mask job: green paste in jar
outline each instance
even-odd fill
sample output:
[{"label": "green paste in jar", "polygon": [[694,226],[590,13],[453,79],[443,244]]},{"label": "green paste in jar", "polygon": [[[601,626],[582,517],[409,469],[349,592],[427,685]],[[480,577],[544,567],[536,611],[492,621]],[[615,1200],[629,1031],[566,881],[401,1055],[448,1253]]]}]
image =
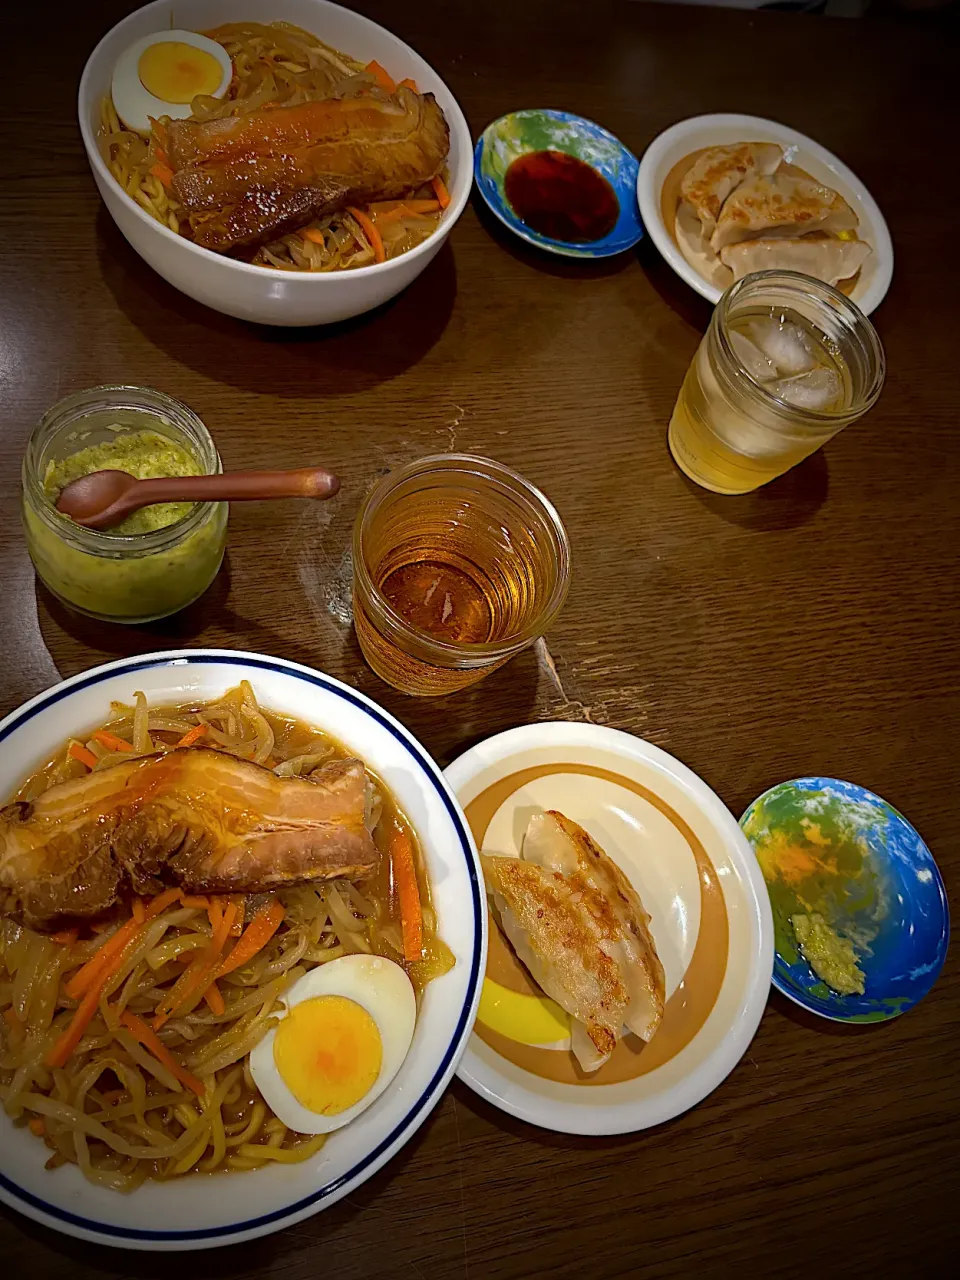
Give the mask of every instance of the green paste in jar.
[{"label": "green paste in jar", "polygon": [[[145,430],[120,434],[113,440],[86,447],[62,459],[49,461],[43,480],[44,491],[54,506],[61,491],[71,482],[101,470],[122,471],[140,480],[202,474],[197,462],[186,447],[155,431]],[[165,503],[141,508],[110,529],[111,534],[124,536],[148,533],[175,523],[184,518],[192,510],[193,503]]]},{"label": "green paste in jar", "polygon": [[81,611],[96,618],[133,623],[149,621],[179,611],[204,592],[218,573],[225,549],[228,503],[212,503],[200,523],[187,523],[181,533],[172,527],[196,510],[194,503],[168,503],[142,508],[102,535],[93,534],[53,511],[61,489],[71,481],[98,470],[122,470],[140,479],[204,474],[202,468],[188,446],[150,428],[126,432],[119,428],[115,439],[87,446],[47,465],[42,480],[43,495],[50,508],[44,515],[25,497],[23,517],[29,551],[39,576],[57,596]]}]

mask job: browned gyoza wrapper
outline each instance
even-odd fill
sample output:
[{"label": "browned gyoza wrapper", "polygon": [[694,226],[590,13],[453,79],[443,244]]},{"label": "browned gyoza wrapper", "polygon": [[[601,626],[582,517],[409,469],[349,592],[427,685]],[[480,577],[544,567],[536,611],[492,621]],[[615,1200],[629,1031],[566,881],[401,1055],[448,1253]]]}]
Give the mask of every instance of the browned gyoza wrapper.
[{"label": "browned gyoza wrapper", "polygon": [[174,174],[171,189],[186,211],[191,234],[197,243],[218,251],[252,248],[318,217],[377,200],[397,199],[439,175],[449,149],[449,131],[443,113],[431,94],[420,95],[402,87],[387,100],[364,96],[327,100],[259,111],[209,122],[173,121],[165,128],[164,147]]}]

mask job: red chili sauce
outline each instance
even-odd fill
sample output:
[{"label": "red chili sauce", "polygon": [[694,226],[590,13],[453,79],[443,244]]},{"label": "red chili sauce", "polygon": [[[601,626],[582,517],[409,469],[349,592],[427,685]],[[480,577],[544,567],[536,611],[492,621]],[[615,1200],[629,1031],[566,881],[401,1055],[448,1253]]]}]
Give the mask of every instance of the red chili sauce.
[{"label": "red chili sauce", "polygon": [[571,242],[593,242],[606,237],[616,225],[620,210],[616,194],[608,181],[592,167],[573,156],[552,150],[523,154],[511,163],[506,172],[504,186],[507,199],[517,216],[534,231],[549,238]]}]

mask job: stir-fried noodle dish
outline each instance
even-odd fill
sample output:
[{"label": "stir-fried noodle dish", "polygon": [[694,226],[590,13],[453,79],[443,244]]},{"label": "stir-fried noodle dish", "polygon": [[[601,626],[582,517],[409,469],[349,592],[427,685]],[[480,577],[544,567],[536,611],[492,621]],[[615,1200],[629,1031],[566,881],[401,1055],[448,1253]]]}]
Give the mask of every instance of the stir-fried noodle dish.
[{"label": "stir-fried noodle dish", "polygon": [[[0,1096],[9,1116],[47,1145],[51,1170],[70,1161],[98,1185],[126,1191],[153,1179],[303,1161],[387,1086],[409,1046],[417,1004],[426,984],[453,966],[453,956],[439,938],[417,837],[385,786],[325,732],[261,708],[245,682],[213,704],[150,708],[141,693],[130,706],[115,702],[111,721],[81,741],[71,740],[24,785],[0,815]],[[384,1001],[385,980],[409,991],[409,1025],[398,1029],[395,1011],[404,999]]]},{"label": "stir-fried noodle dish", "polygon": [[[450,199],[445,182],[450,133],[442,111],[431,93],[421,93],[414,80],[395,81],[377,62],[362,63],[289,23],[236,22],[203,33],[158,33],[153,64],[134,61],[127,77],[121,58],[110,94],[102,99],[99,146],[114,179],[146,212],[168,228],[202,246],[262,266],[294,271],[325,272],[357,268],[393,259],[420,244],[434,232]],[[162,113],[161,87],[191,71],[190,61],[212,55],[169,38],[189,35],[227,54],[222,93],[163,91],[173,102],[189,103],[190,114],[176,119]],[[148,83],[157,92],[144,100]],[[202,83],[203,65],[196,72],[196,83]],[[148,115],[142,101],[154,104]]]}]

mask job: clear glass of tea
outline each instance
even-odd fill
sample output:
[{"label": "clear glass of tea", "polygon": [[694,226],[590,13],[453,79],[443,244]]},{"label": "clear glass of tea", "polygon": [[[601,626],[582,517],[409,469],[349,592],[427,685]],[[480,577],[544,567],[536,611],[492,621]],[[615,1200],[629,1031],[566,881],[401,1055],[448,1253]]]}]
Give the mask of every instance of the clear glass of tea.
[{"label": "clear glass of tea", "polygon": [[353,537],[355,627],[365,659],[376,674],[402,692],[418,696],[436,696],[452,692],[477,681],[534,642],[549,628],[564,603],[570,583],[570,550],[568,536],[552,503],[520,475],[494,460],[463,454],[428,456],[389,474],[370,493],[357,517]]},{"label": "clear glass of tea", "polygon": [[724,292],[684,380],[669,426],[668,441],[675,462],[692,481],[719,494],[742,494],[753,490],[786,472],[867,411],[879,397],[885,374],[885,358],[876,330],[856,305],[838,289],[797,272],[767,271],[746,276]]}]

